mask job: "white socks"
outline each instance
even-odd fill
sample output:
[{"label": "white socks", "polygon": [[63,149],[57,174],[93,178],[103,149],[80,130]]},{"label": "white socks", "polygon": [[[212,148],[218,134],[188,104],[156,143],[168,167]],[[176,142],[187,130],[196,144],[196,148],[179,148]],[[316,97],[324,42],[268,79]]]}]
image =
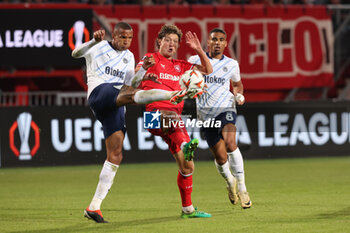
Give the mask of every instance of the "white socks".
[{"label": "white socks", "polygon": [[167,91],[159,89],[153,89],[151,90],[140,90],[135,93],[134,98],[134,102],[138,104],[146,104],[151,103],[157,101],[166,100],[170,100],[174,92],[170,91]]},{"label": "white socks", "polygon": [[238,185],[238,191],[241,192],[245,192],[247,191],[245,183],[244,167],[243,162],[243,158],[241,153],[238,147],[237,148],[235,151],[227,153],[229,161],[229,165],[232,171],[234,176],[236,177]]},{"label": "white socks", "polygon": [[187,214],[194,212],[195,210],[193,206],[194,205],[189,205],[191,206],[182,207],[182,211]]},{"label": "white socks", "polygon": [[99,178],[99,182],[96,189],[95,194],[89,206],[90,211],[91,210],[99,210],[102,202],[106,196],[111,187],[112,186],[115,175],[119,166],[110,162],[106,160],[101,171]]},{"label": "white socks", "polygon": [[214,162],[218,171],[225,180],[228,185],[231,186],[233,185],[233,180],[234,178],[231,172],[229,167],[229,163],[228,161],[224,164],[223,165],[219,165],[216,161],[215,159]]},{"label": "white socks", "polygon": [[89,210],[100,210],[100,207],[103,200],[98,198],[94,196],[89,206]]}]

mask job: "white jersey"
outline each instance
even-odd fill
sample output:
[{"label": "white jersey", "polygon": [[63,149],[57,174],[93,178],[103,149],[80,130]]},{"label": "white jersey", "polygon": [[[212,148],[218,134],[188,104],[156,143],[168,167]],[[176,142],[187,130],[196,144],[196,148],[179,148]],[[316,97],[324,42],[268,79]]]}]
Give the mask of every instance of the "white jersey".
[{"label": "white jersey", "polygon": [[86,59],[87,73],[87,77],[88,93],[87,98],[91,94],[92,90],[102,83],[108,83],[117,82],[125,84],[131,86],[131,80],[135,74],[134,70],[135,66],[135,62],[133,53],[128,50],[121,51],[115,50],[109,42],[104,40],[91,47],[85,54],[81,55]]},{"label": "white jersey", "polygon": [[[233,59],[223,55],[221,59],[209,58],[213,68],[213,72],[208,75],[204,75],[205,83],[208,87],[207,89],[207,93],[205,93],[196,99],[197,105],[197,118],[201,120],[206,120],[212,118],[214,118],[223,112],[232,111],[236,112],[236,108],[235,103],[234,96],[230,90],[230,80],[237,82],[241,80],[239,66],[237,61]],[[192,56],[187,60],[191,63],[196,64],[201,64],[200,59],[198,55],[194,55],[196,56]]]}]

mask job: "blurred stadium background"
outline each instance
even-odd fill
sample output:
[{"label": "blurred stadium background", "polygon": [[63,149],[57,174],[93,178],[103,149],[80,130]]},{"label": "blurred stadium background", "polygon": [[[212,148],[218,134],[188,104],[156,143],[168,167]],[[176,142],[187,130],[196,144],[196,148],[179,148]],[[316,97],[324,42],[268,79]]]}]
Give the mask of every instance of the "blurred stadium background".
[{"label": "blurred stadium background", "polygon": [[[4,1],[0,6],[0,18],[2,23],[0,27],[0,145],[1,167],[57,165],[100,164],[105,158],[104,145],[101,126],[93,117],[86,103],[86,82],[84,61],[71,58],[71,52],[77,44],[90,40],[93,31],[102,28],[106,30],[109,38],[114,25],[123,19],[134,27],[134,39],[130,50],[135,54],[136,63],[147,51],[153,51],[158,30],[165,23],[176,23],[184,32],[190,30],[196,32],[205,48],[208,31],[219,26],[227,31],[229,44],[225,53],[239,61],[242,79],[245,87],[246,105],[238,109],[238,140],[246,159],[293,157],[350,155],[350,101],[350,6],[348,1],[231,1],[207,1],[202,3],[190,1],[143,1],[139,3],[128,1],[58,2],[36,1],[32,2]],[[127,113],[127,135],[124,145],[125,163],[171,161],[171,157],[163,141],[150,135],[143,127],[142,106],[129,106]],[[201,139],[197,160],[210,160],[211,156],[207,146],[200,136],[197,129],[190,129],[192,136]],[[192,53],[182,41],[177,58],[186,59]],[[190,100],[186,105],[186,112],[193,113],[194,107]]]}]

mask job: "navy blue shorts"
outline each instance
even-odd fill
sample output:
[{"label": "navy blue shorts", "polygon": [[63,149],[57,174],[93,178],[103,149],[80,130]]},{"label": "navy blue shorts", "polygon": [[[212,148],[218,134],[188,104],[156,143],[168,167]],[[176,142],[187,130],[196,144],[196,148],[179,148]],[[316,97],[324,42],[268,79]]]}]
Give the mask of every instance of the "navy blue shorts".
[{"label": "navy blue shorts", "polygon": [[96,87],[91,93],[88,99],[88,103],[93,112],[95,116],[101,123],[103,127],[104,136],[106,140],[111,134],[117,131],[121,130],[125,133],[126,129],[125,118],[125,110],[124,106],[120,107],[116,107],[116,100],[120,90],[115,88],[114,86],[120,87],[124,84],[118,83],[105,83]]},{"label": "navy blue shorts", "polygon": [[215,119],[215,121],[221,121],[221,127],[219,128],[206,128],[202,127],[201,130],[204,136],[204,138],[207,142],[209,146],[209,147],[213,147],[216,143],[218,143],[220,139],[223,139],[222,132],[223,127],[229,123],[236,124],[236,120],[237,116],[235,112],[230,111],[228,112],[224,112],[218,115]]}]

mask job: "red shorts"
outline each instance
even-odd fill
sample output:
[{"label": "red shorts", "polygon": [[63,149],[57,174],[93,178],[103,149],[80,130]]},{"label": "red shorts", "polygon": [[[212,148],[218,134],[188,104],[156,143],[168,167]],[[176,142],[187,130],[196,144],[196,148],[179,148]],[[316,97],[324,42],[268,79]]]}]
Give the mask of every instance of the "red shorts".
[{"label": "red shorts", "polygon": [[161,136],[166,143],[168,144],[170,152],[174,154],[180,151],[181,149],[181,145],[183,142],[187,142],[186,143],[190,141],[190,138],[187,132],[186,128],[170,128],[168,132],[164,133],[161,129],[149,129],[148,131],[152,134],[157,136]]}]

